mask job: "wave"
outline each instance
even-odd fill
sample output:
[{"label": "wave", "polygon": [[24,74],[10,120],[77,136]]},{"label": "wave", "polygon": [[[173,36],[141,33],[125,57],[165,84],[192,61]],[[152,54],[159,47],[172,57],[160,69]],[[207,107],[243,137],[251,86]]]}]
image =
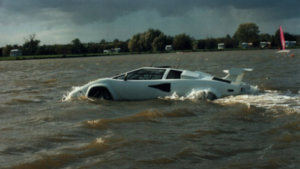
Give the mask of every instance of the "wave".
[{"label": "wave", "polygon": [[161,165],[164,164],[169,164],[176,163],[176,159],[168,158],[157,158],[159,159],[144,160],[138,161],[138,163],[149,164],[157,164]]},{"label": "wave", "polygon": [[59,154],[55,155],[46,155],[32,162],[25,163],[14,166],[13,168],[19,169],[28,168],[60,168],[73,161],[77,158],[76,157],[72,155],[68,154]]},{"label": "wave", "polygon": [[57,79],[49,79],[45,81],[42,82],[45,83],[53,83],[57,82]]},{"label": "wave", "polygon": [[13,99],[9,102],[5,103],[7,105],[23,104],[36,103],[43,103],[43,101],[38,99],[31,99],[33,100],[25,99]]},{"label": "wave", "polygon": [[144,122],[154,122],[152,123],[159,122],[155,119],[159,118],[170,117],[179,117],[196,116],[194,113],[189,111],[185,109],[176,109],[170,112],[164,112],[157,110],[147,110],[130,116],[122,118],[108,119],[104,119],[90,120],[83,123],[83,124],[85,127],[89,127],[103,129],[109,128],[111,124],[121,123],[125,123]]}]

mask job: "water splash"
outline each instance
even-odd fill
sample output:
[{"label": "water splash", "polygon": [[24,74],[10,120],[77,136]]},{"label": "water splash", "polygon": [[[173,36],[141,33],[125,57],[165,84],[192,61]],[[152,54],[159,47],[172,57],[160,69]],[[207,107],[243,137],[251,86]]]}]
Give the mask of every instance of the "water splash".
[{"label": "water splash", "polygon": [[208,98],[209,92],[209,90],[196,90],[192,89],[191,93],[186,96],[178,96],[176,92],[175,91],[172,95],[163,97],[159,97],[159,99],[168,100],[182,100],[180,101],[190,100],[194,101],[201,100],[210,99]]},{"label": "water splash", "polygon": [[220,99],[217,100],[216,103],[226,105],[230,104],[241,103],[245,104],[250,108],[251,106],[260,107],[265,109],[270,113],[277,114],[282,113],[287,114],[300,113],[300,94],[298,93],[286,92],[278,91],[266,90],[256,95],[244,95],[232,96]]},{"label": "water splash", "polygon": [[[69,101],[73,98],[71,98],[72,94],[81,88],[83,86],[78,86],[76,87],[72,87],[70,91],[67,91],[67,93],[63,95],[62,99],[60,100],[63,101]],[[77,92],[77,96],[75,98],[83,99],[85,97],[83,93],[81,93]]]},{"label": "water splash", "polygon": [[[192,91],[186,96],[178,96],[176,92],[169,96],[161,97],[158,99],[171,100],[182,100],[180,101],[190,100],[194,101],[201,100],[211,100],[210,95],[211,89],[202,90],[198,90],[192,89]],[[250,86],[250,88],[245,94],[253,95],[258,94],[259,94],[260,91],[257,86]]]}]

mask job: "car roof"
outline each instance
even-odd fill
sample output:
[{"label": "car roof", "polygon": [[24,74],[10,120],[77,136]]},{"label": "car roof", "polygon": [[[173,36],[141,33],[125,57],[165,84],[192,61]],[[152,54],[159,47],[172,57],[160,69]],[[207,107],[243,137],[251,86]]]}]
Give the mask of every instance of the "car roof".
[{"label": "car roof", "polygon": [[158,66],[154,67],[142,67],[134,70],[143,69],[165,69],[165,70],[169,69],[181,71],[185,71],[184,70],[175,68],[173,68],[170,66]]}]

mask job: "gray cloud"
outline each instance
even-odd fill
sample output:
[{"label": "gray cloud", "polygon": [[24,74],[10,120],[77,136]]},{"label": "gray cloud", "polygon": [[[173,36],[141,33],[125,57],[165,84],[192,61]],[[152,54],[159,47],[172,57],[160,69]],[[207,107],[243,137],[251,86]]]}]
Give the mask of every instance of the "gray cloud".
[{"label": "gray cloud", "polygon": [[[229,7],[233,7],[242,10],[255,10],[257,13],[257,18],[273,21],[283,19],[290,19],[299,17],[299,9],[300,1],[294,0],[288,0],[283,2],[282,0],[238,0],[181,0],[105,0],[53,0],[49,1],[33,0],[0,0],[0,8],[10,12],[12,18],[15,14],[24,15],[39,20],[39,19],[43,20],[45,16],[40,14],[45,12],[43,11],[61,12],[74,23],[79,25],[97,22],[112,22],[119,17],[120,17],[142,10],[156,11],[163,17],[175,17],[182,16],[188,13],[192,10],[201,10],[201,8],[212,8],[216,10],[229,10]],[[47,19],[51,19],[50,15]]]},{"label": "gray cloud", "polygon": [[283,2],[278,0],[172,0],[0,0],[0,30],[2,33],[0,45],[10,44],[22,44],[24,37],[30,34],[35,33],[42,38],[42,43],[48,44],[61,43],[68,43],[74,38],[79,38],[86,42],[91,41],[99,41],[100,39],[113,40],[113,38],[119,38],[123,40],[130,38],[133,34],[147,30],[149,28],[157,28],[169,35],[174,35],[185,32],[196,38],[217,37],[221,37],[227,34],[233,35],[239,24],[245,22],[254,22],[259,26],[262,33],[273,33],[277,30],[279,25],[284,25],[284,30],[291,33],[299,34],[300,14],[298,9],[300,4],[300,0],[287,0]]}]

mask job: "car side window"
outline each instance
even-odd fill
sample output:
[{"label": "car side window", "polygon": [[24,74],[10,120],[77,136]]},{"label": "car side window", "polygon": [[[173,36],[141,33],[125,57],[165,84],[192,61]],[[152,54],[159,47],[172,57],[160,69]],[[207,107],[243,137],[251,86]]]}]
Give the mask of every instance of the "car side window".
[{"label": "car side window", "polygon": [[123,74],[118,76],[117,76],[112,79],[124,79],[125,78],[125,74]]},{"label": "car side window", "polygon": [[[135,71],[134,71],[127,74],[127,80],[157,80],[162,79],[163,76],[165,72],[165,69],[140,69]],[[114,77],[114,79],[123,79],[125,78],[125,74],[121,74],[121,75]]]},{"label": "car side window", "polygon": [[128,73],[127,78],[129,80],[155,80],[162,79],[163,76],[165,71],[164,69],[141,69],[130,73]]},{"label": "car side window", "polygon": [[172,70],[170,70],[168,75],[166,79],[181,79],[181,77],[182,71]]}]

